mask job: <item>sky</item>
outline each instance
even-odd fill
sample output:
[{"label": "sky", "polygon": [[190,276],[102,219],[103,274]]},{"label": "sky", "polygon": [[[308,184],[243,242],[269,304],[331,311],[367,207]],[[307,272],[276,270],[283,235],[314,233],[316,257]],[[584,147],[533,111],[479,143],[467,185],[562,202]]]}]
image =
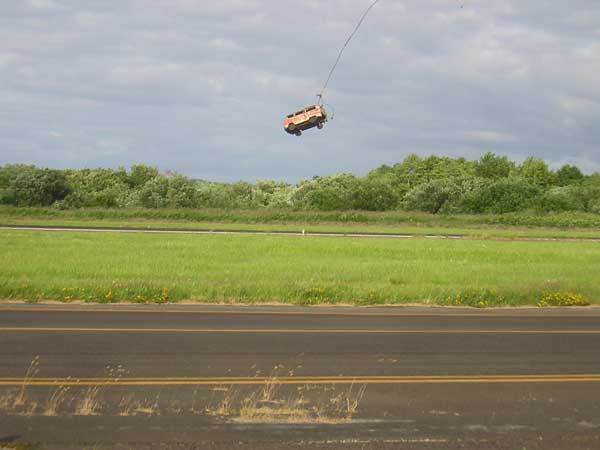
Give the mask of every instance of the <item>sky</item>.
[{"label": "sky", "polygon": [[362,175],[381,165],[401,162],[409,153],[432,154],[478,159],[487,150],[520,161],[529,156],[543,158],[554,168],[573,163],[588,173],[600,170],[600,6],[599,0],[379,0],[345,52],[325,94],[325,104],[335,117],[321,130],[308,130],[300,137],[286,134],[281,126],[285,115],[312,103],[340,49],[371,0],[12,0],[0,2],[0,164],[24,163],[53,168],[115,167],[143,163],[204,180],[227,181],[267,179],[295,182],[312,176],[346,172]]}]

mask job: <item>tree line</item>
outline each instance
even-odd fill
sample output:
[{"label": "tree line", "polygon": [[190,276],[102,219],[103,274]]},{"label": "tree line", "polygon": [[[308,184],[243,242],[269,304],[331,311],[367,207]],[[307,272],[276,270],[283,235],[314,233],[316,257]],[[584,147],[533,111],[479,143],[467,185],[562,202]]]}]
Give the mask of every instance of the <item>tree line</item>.
[{"label": "tree line", "polygon": [[519,164],[504,157],[488,152],[477,161],[446,157],[409,155],[400,163],[380,166],[362,177],[344,173],[307,179],[295,185],[274,181],[223,183],[192,179],[179,174],[162,174],[154,167],[135,165],[130,168],[106,169],[57,170],[26,165],[6,165],[0,167],[0,204],[18,206],[50,206],[62,209],[91,208],[185,208],[258,209],[262,208],[329,211],[338,210],[356,210],[377,211],[400,210],[450,214],[455,213],[503,213],[531,210],[546,212],[579,211],[600,214],[600,174],[585,175],[577,166],[565,165],[553,171],[544,160],[531,157]]}]

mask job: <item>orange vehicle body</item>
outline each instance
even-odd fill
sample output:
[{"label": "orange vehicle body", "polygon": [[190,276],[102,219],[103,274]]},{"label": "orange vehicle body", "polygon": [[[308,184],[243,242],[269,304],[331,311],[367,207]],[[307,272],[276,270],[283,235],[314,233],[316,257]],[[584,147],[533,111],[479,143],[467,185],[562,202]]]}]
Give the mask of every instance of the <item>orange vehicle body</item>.
[{"label": "orange vehicle body", "polygon": [[316,127],[320,129],[323,128],[323,124],[327,121],[327,113],[321,105],[310,105],[301,110],[287,116],[284,120],[283,126],[285,131],[290,134],[301,135],[302,131]]}]

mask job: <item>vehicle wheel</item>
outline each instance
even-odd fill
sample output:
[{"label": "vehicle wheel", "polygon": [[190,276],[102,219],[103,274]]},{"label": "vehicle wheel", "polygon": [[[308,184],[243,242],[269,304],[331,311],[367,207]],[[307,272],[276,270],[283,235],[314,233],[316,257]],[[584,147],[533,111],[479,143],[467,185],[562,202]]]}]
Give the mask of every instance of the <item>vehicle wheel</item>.
[{"label": "vehicle wheel", "polygon": [[295,129],[295,124],[291,124],[288,126],[288,130],[291,132],[293,132]]},{"label": "vehicle wheel", "polygon": [[296,136],[301,136],[302,132],[301,130],[297,130],[295,133]]},{"label": "vehicle wheel", "polygon": [[323,127],[323,123],[321,122],[320,122],[317,124],[317,128],[320,129],[324,128]]}]

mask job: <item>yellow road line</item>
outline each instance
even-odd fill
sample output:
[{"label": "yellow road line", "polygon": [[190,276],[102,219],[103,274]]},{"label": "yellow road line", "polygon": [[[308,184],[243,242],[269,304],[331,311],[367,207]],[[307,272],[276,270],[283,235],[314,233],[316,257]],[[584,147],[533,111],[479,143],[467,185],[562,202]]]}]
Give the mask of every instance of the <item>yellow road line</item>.
[{"label": "yellow road line", "polygon": [[[588,307],[585,314],[570,314],[542,313],[528,314],[493,312],[455,313],[445,308],[440,309],[438,313],[384,312],[359,311],[354,312],[332,311],[319,311],[317,306],[309,311],[257,311],[253,310],[245,311],[206,310],[196,309],[150,309],[126,307],[116,308],[110,306],[98,307],[87,305],[81,308],[45,307],[4,307],[0,305],[0,312],[50,312],[111,313],[147,313],[170,314],[193,314],[239,316],[253,315],[262,316],[301,316],[310,317],[329,316],[352,317],[387,317],[444,318],[466,318],[470,317],[501,318],[516,318],[520,319],[537,318],[571,318],[600,319],[600,307]],[[285,310],[287,306],[276,306]],[[240,305],[241,309],[246,306]]]},{"label": "yellow road line", "polygon": [[581,335],[600,334],[600,329],[572,330],[536,330],[526,329],[522,330],[512,329],[292,329],[262,329],[240,328],[127,328],[105,327],[0,327],[0,332],[54,332],[77,333],[167,333],[190,334],[194,333],[237,334],[555,334],[568,334]]},{"label": "yellow road line", "polygon": [[338,376],[286,377],[275,378],[269,377],[188,377],[178,378],[174,377],[152,378],[75,378],[71,377],[63,378],[0,378],[0,386],[95,386],[99,385],[114,386],[175,386],[198,385],[259,385],[269,383],[285,385],[359,384],[460,384],[503,383],[563,383],[600,382],[600,374],[581,374],[579,375],[484,375],[462,376],[357,376]]}]

